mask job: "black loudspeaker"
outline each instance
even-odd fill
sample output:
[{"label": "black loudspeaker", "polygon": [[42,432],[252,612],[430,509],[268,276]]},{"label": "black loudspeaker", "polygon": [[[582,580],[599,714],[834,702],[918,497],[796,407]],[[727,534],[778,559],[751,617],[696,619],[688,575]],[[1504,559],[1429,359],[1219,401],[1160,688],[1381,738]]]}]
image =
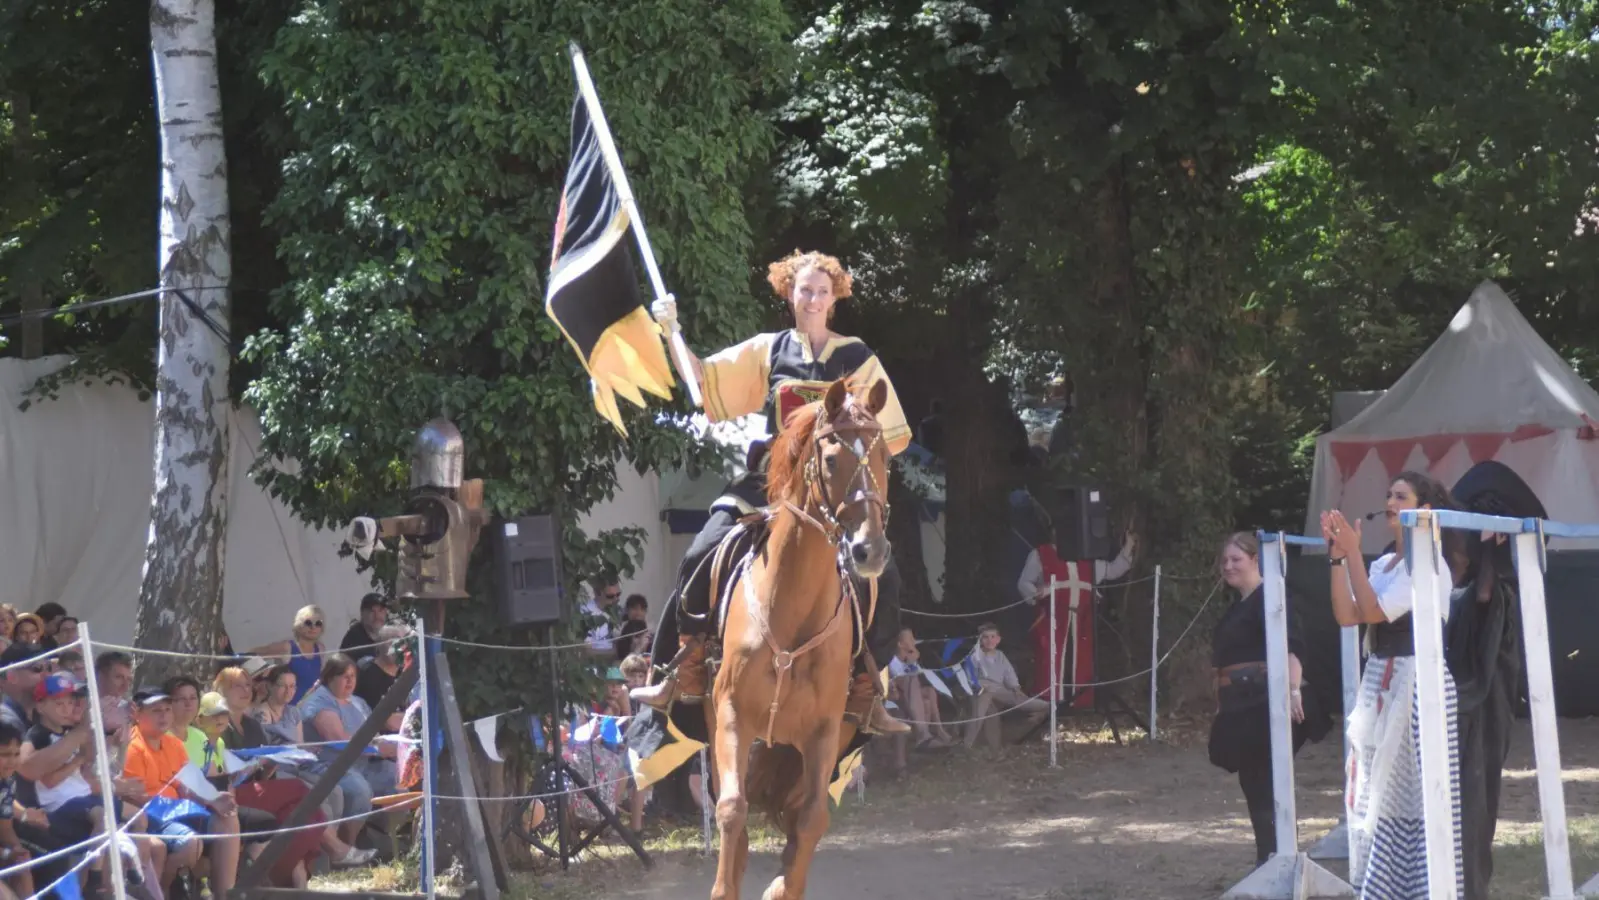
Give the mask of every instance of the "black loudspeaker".
[{"label": "black loudspeaker", "polygon": [[497,523],[491,528],[498,579],[496,599],[501,620],[508,625],[546,625],[565,620],[565,607],[562,587],[563,581],[558,544],[559,529],[553,517],[546,515],[535,515]]},{"label": "black loudspeaker", "polygon": [[1058,552],[1063,560],[1092,560],[1112,558],[1117,551],[1112,536],[1108,509],[1103,490],[1092,486],[1076,486],[1057,489],[1051,517],[1055,528]]}]

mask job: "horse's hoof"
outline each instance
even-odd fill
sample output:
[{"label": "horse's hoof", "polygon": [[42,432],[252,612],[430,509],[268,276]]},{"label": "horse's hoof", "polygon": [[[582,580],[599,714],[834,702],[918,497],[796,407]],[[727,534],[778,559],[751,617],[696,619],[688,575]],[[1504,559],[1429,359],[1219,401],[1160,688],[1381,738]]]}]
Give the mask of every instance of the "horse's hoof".
[{"label": "horse's hoof", "polygon": [[779,875],[768,887],[762,896],[762,900],[794,900],[789,894],[786,889],[784,876]]}]

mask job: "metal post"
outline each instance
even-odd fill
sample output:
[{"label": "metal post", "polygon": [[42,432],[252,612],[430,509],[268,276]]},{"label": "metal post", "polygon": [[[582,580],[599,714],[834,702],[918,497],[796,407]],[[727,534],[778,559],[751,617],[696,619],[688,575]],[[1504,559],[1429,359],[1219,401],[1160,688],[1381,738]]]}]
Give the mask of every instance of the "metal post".
[{"label": "metal post", "polygon": [[1439,606],[1446,601],[1450,574],[1443,560],[1435,515],[1429,508],[1402,513],[1406,562],[1410,572],[1413,596],[1412,611],[1414,622],[1416,700],[1419,722],[1419,743],[1429,895],[1434,900],[1457,900],[1455,851],[1450,786],[1445,699],[1445,669],[1442,627],[1444,611]]},{"label": "metal post", "polygon": [[1264,581],[1264,601],[1271,753],[1276,839],[1279,854],[1294,855],[1297,850],[1297,812],[1294,785],[1289,686],[1287,602],[1284,574],[1286,545],[1280,538],[1261,547],[1260,560]]},{"label": "metal post", "polygon": [[[563,872],[569,868],[568,841],[566,818],[567,799],[566,786],[567,779],[563,765],[561,729],[564,715],[560,701],[559,665],[557,655],[552,652],[544,655],[550,662],[553,712],[551,724],[550,745],[552,749],[553,769],[557,774],[556,794],[554,798],[559,856]],[[557,645],[555,628],[552,624],[547,630],[549,646]]]},{"label": "metal post", "polygon": [[81,648],[86,662],[85,669],[94,745],[97,757],[96,769],[102,798],[106,801],[101,804],[104,832],[106,836],[104,863],[110,871],[110,878],[116,900],[126,900],[127,894],[121,856],[121,843],[115,816],[117,803],[110,766],[110,760],[100,700],[100,694],[91,643],[89,622],[84,621],[79,626]]},{"label": "metal post", "polygon": [[1565,900],[1574,896],[1573,878],[1568,840],[1566,808],[1561,779],[1561,772],[1542,560],[1542,536],[1537,533],[1522,533],[1514,537],[1531,722],[1532,726],[1549,898]]},{"label": "metal post", "polygon": [[1058,718],[1059,690],[1061,678],[1060,665],[1060,656],[1057,650],[1057,628],[1056,601],[1057,579],[1053,574],[1050,579],[1048,599],[1049,618],[1048,625],[1049,630],[1048,643],[1050,657],[1048,667],[1050,673],[1049,696],[1049,725],[1050,729],[1049,746],[1049,768],[1058,768]]},{"label": "metal post", "polygon": [[[1361,661],[1360,632],[1358,624],[1341,628],[1341,672],[1343,709],[1342,731],[1345,765],[1351,752],[1347,725],[1357,705],[1362,674]],[[1345,859],[1353,859],[1355,835],[1348,827],[1347,818],[1343,822],[1345,830]],[[1346,561],[1345,567],[1352,565],[1355,561]],[[1350,577],[1346,570],[1345,577]]]},{"label": "metal post", "polygon": [[[419,614],[414,621],[418,637],[417,660],[418,673],[421,686],[421,737],[423,802],[422,811],[422,887],[426,896],[431,900],[436,896],[435,875],[436,871],[435,834],[433,735],[430,705],[430,685],[428,660],[430,649],[424,618]],[[470,764],[468,760],[461,760],[456,764]]]},{"label": "metal post", "polygon": [[712,823],[711,806],[709,800],[709,787],[711,779],[711,773],[708,764],[708,756],[706,748],[702,746],[699,750],[698,754],[701,776],[701,785],[699,801],[701,809],[702,829],[704,853],[708,856],[713,852]]},{"label": "metal post", "polygon": [[1150,683],[1149,704],[1149,724],[1148,737],[1151,742],[1156,741],[1158,736],[1158,667],[1160,662],[1159,655],[1159,629],[1160,599],[1162,579],[1162,566],[1157,564],[1154,570],[1154,581],[1152,607]]}]

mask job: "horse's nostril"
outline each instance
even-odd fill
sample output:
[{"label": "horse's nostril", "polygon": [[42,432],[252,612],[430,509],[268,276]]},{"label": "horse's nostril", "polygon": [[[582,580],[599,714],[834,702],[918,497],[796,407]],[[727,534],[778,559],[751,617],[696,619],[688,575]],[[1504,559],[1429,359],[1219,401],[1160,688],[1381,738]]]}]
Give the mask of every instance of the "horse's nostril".
[{"label": "horse's nostril", "polygon": [[863,542],[861,543],[855,543],[852,547],[852,554],[854,561],[858,564],[862,564],[866,562],[869,555],[869,550],[867,544]]}]

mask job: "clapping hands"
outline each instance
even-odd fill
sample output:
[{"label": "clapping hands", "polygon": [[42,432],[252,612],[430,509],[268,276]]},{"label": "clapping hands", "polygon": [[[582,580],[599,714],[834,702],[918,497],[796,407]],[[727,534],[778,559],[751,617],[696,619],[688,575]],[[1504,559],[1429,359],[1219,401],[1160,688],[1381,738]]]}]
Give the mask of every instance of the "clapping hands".
[{"label": "clapping hands", "polygon": [[1334,557],[1353,557],[1358,559],[1361,553],[1362,537],[1360,522],[1350,523],[1340,510],[1331,510],[1322,513],[1320,519],[1323,539],[1327,541],[1330,554]]}]

